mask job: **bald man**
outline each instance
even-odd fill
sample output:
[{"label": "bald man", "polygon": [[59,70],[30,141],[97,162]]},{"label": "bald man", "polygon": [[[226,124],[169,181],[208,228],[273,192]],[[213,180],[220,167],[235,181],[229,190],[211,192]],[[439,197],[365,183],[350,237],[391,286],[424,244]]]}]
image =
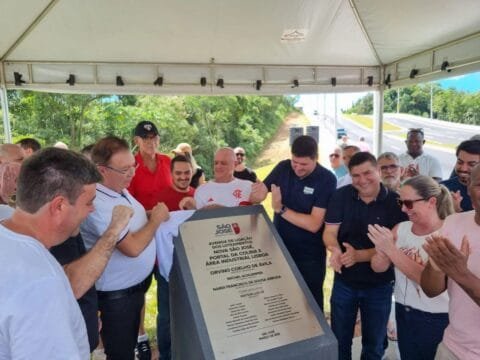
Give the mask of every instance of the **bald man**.
[{"label": "bald man", "polygon": [[230,207],[255,204],[264,200],[267,194],[267,190],[264,184],[260,182],[253,183],[247,180],[238,179],[234,177],[234,173],[236,158],[234,150],[228,147],[220,148],[215,154],[214,163],[214,179],[198,187],[195,193],[196,209],[217,207],[221,206]]}]

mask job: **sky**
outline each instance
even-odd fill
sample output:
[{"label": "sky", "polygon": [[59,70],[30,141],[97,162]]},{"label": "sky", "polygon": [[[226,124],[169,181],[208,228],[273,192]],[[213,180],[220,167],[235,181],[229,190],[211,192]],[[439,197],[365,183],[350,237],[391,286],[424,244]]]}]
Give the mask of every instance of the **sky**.
[{"label": "sky", "polygon": [[469,92],[473,92],[480,91],[480,72],[475,73],[454,77],[448,79],[442,80],[437,82],[444,88],[454,88],[458,90]]},{"label": "sky", "polygon": [[[318,110],[321,115],[324,111],[324,106],[327,114],[331,116],[335,114],[335,94],[309,94],[307,95],[300,95],[297,105],[303,107],[306,114],[313,114],[313,110]],[[460,91],[473,92],[480,91],[480,72],[468,74],[437,81],[436,82],[440,84],[442,88],[454,88]],[[348,108],[357,100],[367,94],[367,92],[363,92],[361,93],[347,93],[337,94],[337,108],[346,110]]]}]

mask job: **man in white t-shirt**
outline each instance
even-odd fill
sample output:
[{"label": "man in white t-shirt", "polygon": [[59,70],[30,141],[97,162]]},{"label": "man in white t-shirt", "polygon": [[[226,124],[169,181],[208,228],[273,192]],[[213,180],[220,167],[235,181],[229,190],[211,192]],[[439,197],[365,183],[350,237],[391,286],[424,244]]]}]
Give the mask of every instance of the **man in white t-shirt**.
[{"label": "man in white t-shirt", "polygon": [[218,206],[230,207],[255,204],[264,200],[267,194],[267,190],[264,184],[260,182],[253,183],[247,180],[238,179],[233,176],[235,167],[236,157],[233,148],[225,147],[220,149],[215,153],[214,164],[214,179],[198,187],[195,193],[196,209],[220,207]]},{"label": "man in white t-shirt", "polygon": [[48,148],[34,155],[24,163],[19,176],[17,186],[17,206],[12,216],[2,221],[0,227],[0,309],[0,359],[89,359],[90,352],[85,323],[69,282],[62,267],[49,252],[50,248],[61,243],[76,231],[79,225],[94,208],[95,184],[101,178],[95,166],[82,156],[67,150]]},{"label": "man in white t-shirt", "polygon": [[438,181],[442,181],[442,173],[441,166],[438,160],[432,156],[424,153],[423,150],[423,145],[425,144],[423,128],[411,128],[407,133],[407,138],[405,142],[407,147],[407,152],[399,155],[400,166],[404,168],[404,179],[418,175],[422,175],[429,176]]}]

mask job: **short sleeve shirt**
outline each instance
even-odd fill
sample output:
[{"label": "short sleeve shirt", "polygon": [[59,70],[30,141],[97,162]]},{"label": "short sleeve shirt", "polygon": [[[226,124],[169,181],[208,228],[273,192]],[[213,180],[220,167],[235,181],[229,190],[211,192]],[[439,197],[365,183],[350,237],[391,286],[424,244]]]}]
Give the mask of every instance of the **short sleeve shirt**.
[{"label": "short sleeve shirt", "polygon": [[243,169],[245,170],[239,171],[234,171],[234,177],[238,178],[239,179],[248,180],[252,182],[256,182],[257,178],[257,176],[255,172],[252,169],[248,168]]},{"label": "short sleeve shirt", "polygon": [[[283,205],[292,210],[304,214],[310,214],[314,206],[326,210],[330,198],[334,192],[336,187],[336,177],[332,172],[317,164],[313,172],[304,178],[299,178],[295,173],[292,168],[290,160],[284,160],[279,163],[266,178],[264,182],[270,191],[272,183],[279,186],[281,191]],[[279,215],[275,213],[274,218],[274,223],[288,250],[296,262],[311,261],[324,262],[326,254],[321,234],[323,229],[320,229],[317,233],[312,233],[289,222]]]},{"label": "short sleeve shirt", "polygon": [[399,155],[399,162],[402,167],[406,167],[411,164],[418,164],[420,174],[423,175],[441,179],[443,178],[441,166],[438,160],[432,156],[424,153],[418,157],[414,158],[409,154],[405,152]]},{"label": "short sleeve shirt", "polygon": [[[99,342],[98,323],[98,301],[95,286],[92,286],[82,297],[78,299],[78,303],[86,324],[91,353],[96,348]],[[86,250],[80,234],[69,238],[64,242],[49,249],[51,253],[62,266],[72,262],[76,260],[85,254]]]},{"label": "short sleeve shirt", "polygon": [[132,180],[128,188],[129,193],[142,204],[146,210],[151,210],[158,202],[158,195],[160,191],[172,185],[170,166],[171,161],[169,157],[163,154],[156,154],[157,168],[153,173],[145,166],[141,156],[138,152],[135,157],[138,167]]},{"label": "short sleeve shirt", "polygon": [[[449,305],[449,324],[444,333],[443,341],[447,346],[459,359],[472,360],[480,358],[480,308],[454,280],[448,278],[448,292],[450,300]],[[469,211],[460,213],[453,214],[447,217],[440,232],[450,240],[457,249],[460,249],[463,237],[466,236],[469,241],[469,255],[467,265],[468,269],[478,278],[480,278],[480,242],[478,236],[480,232],[480,226],[475,221],[475,211]]]},{"label": "short sleeve shirt", "polygon": [[455,177],[441,182],[441,184],[445,186],[452,192],[460,191],[460,195],[462,196],[462,200],[460,204],[461,207],[463,211],[468,211],[473,210],[471,199],[468,193],[467,186],[461,183],[458,179],[458,177]]},{"label": "short sleeve shirt", "polygon": [[227,183],[219,183],[214,181],[210,181],[201,185],[196,189],[194,198],[198,209],[211,205],[218,205],[228,207],[233,207],[242,205],[248,202],[251,192],[252,182],[235,178],[233,180]]},{"label": "short sleeve shirt", "polygon": [[159,202],[164,202],[167,207],[169,211],[173,211],[180,210],[179,203],[183,198],[188,197],[193,197],[195,192],[195,188],[189,187],[188,192],[180,192],[174,189],[173,186],[171,186],[162,190],[159,194]]},{"label": "short sleeve shirt", "polygon": [[0,225],[0,263],[2,267],[0,274],[0,359],[63,359],[82,360],[89,359],[90,351],[85,323],[69,282],[62,267],[42,244],[37,240],[28,236],[16,233]]},{"label": "short sleeve shirt", "polygon": [[[352,185],[348,185],[341,188],[336,191],[330,200],[326,215],[325,224],[340,225],[337,238],[342,251],[346,251],[342,243],[349,243],[354,249],[369,249],[374,248],[374,245],[367,236],[369,224],[378,224],[391,229],[397,224],[403,221],[407,220],[407,216],[403,213],[397,203],[398,194],[394,192],[390,191],[381,184],[380,191],[376,199],[367,204],[359,197],[358,192]],[[342,274],[335,273],[335,279],[340,279],[348,285],[354,288],[361,289],[382,285],[395,279],[392,266],[386,272],[380,273],[376,273],[371,269],[370,262],[360,262],[348,268],[342,267]]]},{"label": "short sleeve shirt", "polygon": [[[133,208],[133,215],[126,230],[120,235],[120,242],[125,236],[127,231],[135,232],[141,229],[148,221],[145,210],[141,204],[125,189],[120,193],[116,192],[106,187],[101,184],[97,184],[96,197],[94,201],[95,211],[89,214],[85,221],[81,225],[81,233],[86,249],[88,250],[93,247],[106,230],[111,220],[112,212],[115,205],[124,205]],[[131,257],[124,255],[120,250],[115,249],[104,271],[96,283],[97,290],[104,291],[113,291],[128,288],[142,282],[152,271],[156,256],[155,241],[151,241],[139,256],[135,257]]]}]

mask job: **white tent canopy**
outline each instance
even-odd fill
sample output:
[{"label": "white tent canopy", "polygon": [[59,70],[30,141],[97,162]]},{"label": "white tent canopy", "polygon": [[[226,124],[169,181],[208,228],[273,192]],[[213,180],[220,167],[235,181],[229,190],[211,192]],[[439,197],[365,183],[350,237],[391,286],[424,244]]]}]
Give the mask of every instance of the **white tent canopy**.
[{"label": "white tent canopy", "polygon": [[480,70],[480,3],[476,0],[235,0],[3,0],[0,5],[0,85],[7,89],[26,89],[67,92],[187,94],[275,94],[377,90],[384,83],[395,86]]},{"label": "white tent canopy", "polygon": [[10,140],[6,89],[24,89],[61,92],[123,94],[197,94],[201,95],[254,94],[262,95],[330,92],[375,91],[376,116],[374,148],[377,152],[381,147],[381,130],[384,86],[401,86],[480,70],[480,5],[478,0],[148,0],[0,0],[0,84],[6,141]]}]

